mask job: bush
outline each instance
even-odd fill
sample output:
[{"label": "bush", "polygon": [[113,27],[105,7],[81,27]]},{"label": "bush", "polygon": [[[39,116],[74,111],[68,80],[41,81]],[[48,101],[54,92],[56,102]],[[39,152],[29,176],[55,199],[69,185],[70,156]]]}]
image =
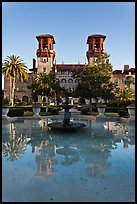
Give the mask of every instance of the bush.
[{"label": "bush", "polygon": [[24,116],[33,116],[35,114],[33,112],[29,111],[25,111],[24,114]]},{"label": "bush", "polygon": [[106,107],[105,113],[106,112],[117,113],[119,109],[118,107]]},{"label": "bush", "polygon": [[24,104],[24,102],[15,102],[14,105],[15,107],[19,106],[23,106]]},{"label": "bush", "polygon": [[7,98],[3,98],[2,101],[2,105],[9,105],[9,100]]},{"label": "bush", "polygon": [[53,115],[58,115],[59,113],[59,108],[58,107],[54,107],[50,110],[52,116]]},{"label": "bush", "polygon": [[128,111],[126,110],[118,110],[118,115],[121,117],[129,117]]},{"label": "bush", "polygon": [[83,106],[83,108],[82,106],[80,110],[82,115],[88,115],[90,110],[88,106]]},{"label": "bush", "polygon": [[24,115],[24,108],[10,108],[8,113],[7,116],[12,117],[19,117]]}]

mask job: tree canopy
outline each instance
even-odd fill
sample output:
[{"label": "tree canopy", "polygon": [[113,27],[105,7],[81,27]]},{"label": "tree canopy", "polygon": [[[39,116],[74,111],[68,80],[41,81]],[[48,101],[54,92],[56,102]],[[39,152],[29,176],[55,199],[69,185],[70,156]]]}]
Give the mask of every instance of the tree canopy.
[{"label": "tree canopy", "polygon": [[100,98],[107,100],[111,99],[114,95],[113,91],[114,85],[115,84],[111,82],[112,70],[112,66],[110,62],[109,61],[109,55],[104,56],[100,55],[99,54],[98,58],[93,60],[89,65],[84,67],[83,70],[78,69],[73,69],[72,72],[73,77],[78,80],[78,85],[76,88],[75,92],[76,96],[81,96],[79,97],[87,98],[91,100],[93,97],[97,102],[99,98]]},{"label": "tree canopy", "polygon": [[39,73],[35,79],[33,81],[32,85],[27,87],[32,90],[32,97],[33,99],[37,97],[38,95],[42,96],[46,96],[48,97],[50,96],[52,91],[56,91],[60,90],[60,86],[58,81],[56,81],[56,77],[54,71],[52,71],[48,74],[44,73]]}]

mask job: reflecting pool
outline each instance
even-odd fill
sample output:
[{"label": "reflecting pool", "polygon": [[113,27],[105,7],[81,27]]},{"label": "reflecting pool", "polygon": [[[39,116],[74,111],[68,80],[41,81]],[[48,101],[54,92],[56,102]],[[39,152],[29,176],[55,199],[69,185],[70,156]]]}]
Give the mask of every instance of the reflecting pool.
[{"label": "reflecting pool", "polygon": [[70,132],[64,133],[49,130],[47,124],[51,122],[55,122],[55,119],[49,117],[44,119],[19,119],[13,122],[9,122],[5,120],[2,121],[2,201],[5,202],[84,202],[130,202],[135,201],[135,123],[130,124],[126,123],[92,120],[78,120],[75,122],[81,122],[86,124],[86,128],[74,133]]}]

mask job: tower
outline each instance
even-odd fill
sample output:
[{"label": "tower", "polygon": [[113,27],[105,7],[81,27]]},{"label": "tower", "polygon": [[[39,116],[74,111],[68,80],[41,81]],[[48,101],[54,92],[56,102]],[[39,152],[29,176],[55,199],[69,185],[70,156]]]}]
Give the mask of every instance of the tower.
[{"label": "tower", "polygon": [[89,64],[95,59],[93,58],[97,58],[99,54],[101,54],[105,55],[104,44],[103,44],[106,37],[106,36],[98,34],[96,34],[88,36],[87,42],[88,46],[88,52],[87,50],[86,55],[88,60],[88,64]]},{"label": "tower", "polygon": [[36,37],[38,41],[38,49],[36,55],[37,53],[37,73],[44,72],[48,74],[49,74],[49,73],[52,69],[55,56],[55,52],[53,46],[54,43],[55,45],[55,41],[53,36],[49,34],[44,34],[40,35],[36,36]]}]

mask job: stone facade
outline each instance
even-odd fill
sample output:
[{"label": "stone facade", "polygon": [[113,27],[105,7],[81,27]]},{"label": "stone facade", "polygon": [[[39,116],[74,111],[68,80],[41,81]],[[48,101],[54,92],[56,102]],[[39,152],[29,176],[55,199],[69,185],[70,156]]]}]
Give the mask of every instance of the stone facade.
[{"label": "stone facade", "polygon": [[[69,91],[74,90],[77,85],[77,81],[71,77],[71,69],[74,67],[81,69],[88,65],[89,64],[101,53],[105,55],[107,53],[104,49],[104,43],[106,36],[98,34],[96,34],[88,36],[87,42],[88,46],[88,50],[86,54],[88,60],[88,64],[56,64],[55,58],[56,52],[55,54],[54,47],[55,41],[53,36],[49,34],[44,34],[36,36],[36,37],[38,41],[38,48],[36,52],[37,57],[37,68],[36,65],[36,61],[34,58],[33,61],[33,66],[30,70],[29,68],[30,73],[29,74],[28,80],[27,82],[23,82],[18,79],[16,79],[15,93],[15,98],[20,100],[21,101],[32,101],[31,95],[31,91],[29,90],[27,86],[31,85],[32,81],[36,77],[38,73],[44,72],[48,74],[52,69],[53,65],[56,65],[56,77],[62,87],[69,90]],[[135,70],[134,68],[130,68],[130,70],[128,65],[125,65],[124,68],[123,73],[122,70],[114,70],[112,76],[112,81],[117,84],[118,87],[121,88],[125,87],[125,83],[124,82],[127,75],[131,75],[135,77]],[[10,99],[10,79],[4,78],[4,98],[6,98]],[[131,88],[135,89],[135,85],[131,85]]]}]

